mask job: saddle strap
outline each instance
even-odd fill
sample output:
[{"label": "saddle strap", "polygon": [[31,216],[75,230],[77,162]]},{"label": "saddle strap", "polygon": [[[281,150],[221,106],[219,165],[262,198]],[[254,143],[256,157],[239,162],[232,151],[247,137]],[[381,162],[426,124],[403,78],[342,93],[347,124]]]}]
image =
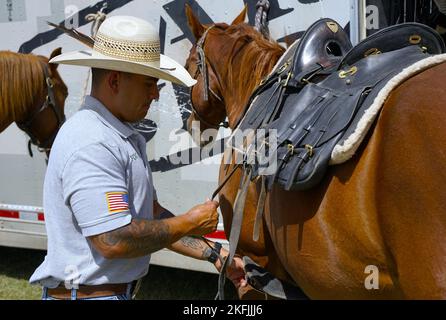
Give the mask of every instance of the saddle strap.
[{"label": "saddle strap", "polygon": [[253,230],[253,240],[257,242],[259,240],[260,226],[262,220],[265,203],[266,197],[266,178],[263,174],[261,177],[261,190],[257,206],[255,220]]},{"label": "saddle strap", "polygon": [[213,193],[211,197],[211,201],[212,200],[218,195],[221,190],[233,175],[236,171],[241,165],[242,164],[236,164],[231,171],[225,178],[222,182],[216,189]]},{"label": "saddle strap", "polygon": [[240,235],[246,198],[249,185],[251,181],[252,171],[249,165],[245,170],[242,177],[241,182],[236,198],[235,202],[232,222],[230,231],[229,244],[230,249],[229,254],[226,258],[224,262],[219,275],[218,288],[218,296],[220,300],[224,300],[224,286],[225,282],[226,270],[227,266],[231,264],[237,247]]}]

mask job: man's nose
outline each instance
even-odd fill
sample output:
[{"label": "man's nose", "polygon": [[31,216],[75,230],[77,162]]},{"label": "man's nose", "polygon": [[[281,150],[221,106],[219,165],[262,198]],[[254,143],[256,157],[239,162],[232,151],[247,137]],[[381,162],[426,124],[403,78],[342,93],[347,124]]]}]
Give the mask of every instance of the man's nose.
[{"label": "man's nose", "polygon": [[152,99],[158,101],[159,99],[160,94],[159,93],[159,89],[157,85],[156,84],[152,90],[151,89],[149,95],[151,100]]}]

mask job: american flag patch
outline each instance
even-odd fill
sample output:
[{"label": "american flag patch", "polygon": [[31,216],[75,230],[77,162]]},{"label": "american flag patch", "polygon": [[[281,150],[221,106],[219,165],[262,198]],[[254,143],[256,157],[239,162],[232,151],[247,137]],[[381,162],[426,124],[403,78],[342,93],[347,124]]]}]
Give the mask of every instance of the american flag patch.
[{"label": "american flag patch", "polygon": [[106,197],[108,208],[109,213],[115,213],[129,210],[128,198],[128,194],[124,192],[108,192],[107,194],[106,192]]}]

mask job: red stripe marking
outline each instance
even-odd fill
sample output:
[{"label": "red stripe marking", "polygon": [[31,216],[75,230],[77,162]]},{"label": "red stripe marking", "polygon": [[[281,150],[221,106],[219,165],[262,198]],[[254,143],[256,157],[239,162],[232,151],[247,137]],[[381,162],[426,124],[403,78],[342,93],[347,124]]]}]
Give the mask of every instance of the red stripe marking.
[{"label": "red stripe marking", "polygon": [[38,221],[44,221],[45,219],[44,218],[44,214],[42,213],[38,213]]},{"label": "red stripe marking", "polygon": [[9,218],[14,218],[18,219],[19,217],[19,213],[18,211],[14,211],[0,210],[0,217]]},{"label": "red stripe marking", "polygon": [[225,232],[222,230],[218,230],[205,236],[206,238],[210,238],[226,240],[227,238]]}]

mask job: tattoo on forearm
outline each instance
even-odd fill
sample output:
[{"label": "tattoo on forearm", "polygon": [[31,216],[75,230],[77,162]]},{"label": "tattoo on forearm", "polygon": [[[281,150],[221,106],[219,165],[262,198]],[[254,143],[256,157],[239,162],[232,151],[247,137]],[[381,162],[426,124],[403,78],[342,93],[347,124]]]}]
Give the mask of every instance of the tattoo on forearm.
[{"label": "tattoo on forearm", "polygon": [[111,251],[115,250],[127,253],[121,258],[132,258],[147,255],[168,246],[172,241],[168,226],[163,220],[142,220],[134,219],[131,224],[111,232],[102,234],[94,238],[95,246],[106,251]]},{"label": "tattoo on forearm", "polygon": [[204,246],[204,245],[201,240],[188,236],[181,238],[181,243],[186,247],[188,247],[197,250],[206,248]]}]

